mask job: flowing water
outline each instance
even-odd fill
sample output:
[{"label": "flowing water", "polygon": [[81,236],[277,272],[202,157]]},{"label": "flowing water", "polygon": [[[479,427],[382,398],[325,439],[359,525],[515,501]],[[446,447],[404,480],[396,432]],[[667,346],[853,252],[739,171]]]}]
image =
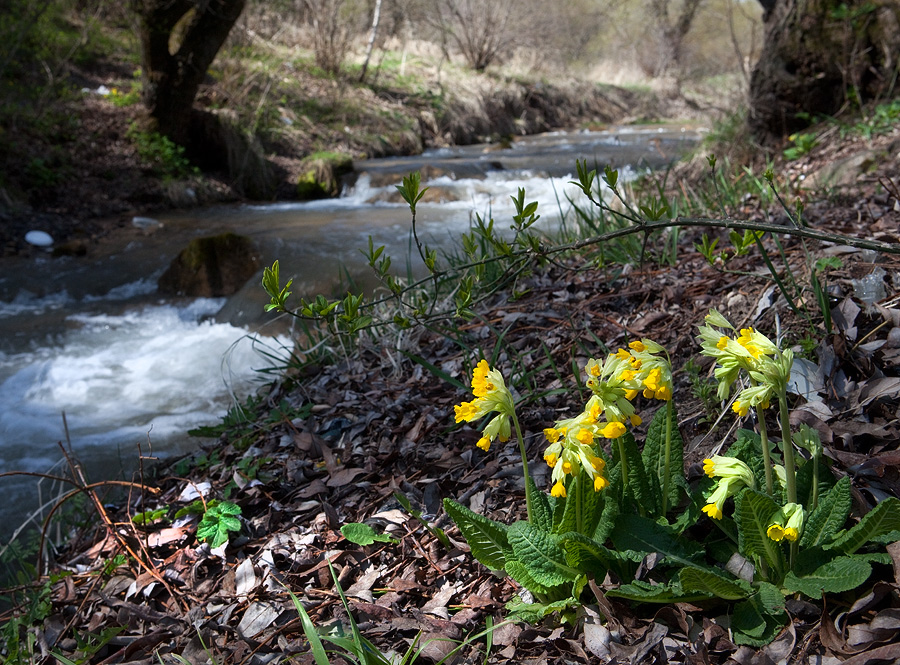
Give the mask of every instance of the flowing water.
[{"label": "flowing water", "polygon": [[[159,217],[159,225],[129,231],[112,243],[92,249],[90,256],[0,260],[0,471],[46,472],[62,461],[61,443],[66,441],[93,479],[131,476],[140,452],[162,456],[191,450],[198,441],[185,435],[186,429],[217,422],[236,396],[241,400],[265,379],[257,370],[271,366],[271,356],[284,356],[290,341],[284,326],[262,310],[267,299],[256,277],[232,298],[190,300],[160,297],[156,292],[156,280],[191,238],[228,231],[244,234],[257,242],[262,266],[280,260],[282,280],[294,277],[294,297],[328,293],[343,279],[365,284],[368,271],[360,251],[370,238],[393,256],[395,268],[403,271],[411,249],[410,216],[394,187],[401,176],[419,169],[430,190],[417,209],[417,229],[430,245],[450,249],[478,212],[503,228],[514,213],[510,197],[524,186],[529,201],[537,199],[545,228],[554,225],[577,190],[568,183],[577,157],[602,167],[611,163],[625,176],[669,163],[695,145],[699,133],[677,127],[629,127],[600,132],[554,133],[518,140],[507,149],[482,146],[435,150],[416,157],[373,160],[357,163],[355,180],[338,200],[200,209]],[[40,502],[50,500],[55,489],[30,477],[0,477],[0,545]]]}]

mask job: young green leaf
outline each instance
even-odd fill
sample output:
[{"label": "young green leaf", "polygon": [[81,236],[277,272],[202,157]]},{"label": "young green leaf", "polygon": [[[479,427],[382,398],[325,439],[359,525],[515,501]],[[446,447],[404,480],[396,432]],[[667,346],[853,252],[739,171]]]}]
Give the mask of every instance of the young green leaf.
[{"label": "young green leaf", "polygon": [[660,584],[656,585],[640,580],[637,580],[606,592],[607,597],[615,597],[638,602],[665,604],[680,602],[696,602],[709,599],[712,595],[702,592],[692,592],[688,593],[682,590],[677,580],[673,580],[667,585]]},{"label": "young green leaf", "polygon": [[[637,506],[648,514],[657,515],[661,509],[661,492],[659,483],[655,479],[651,482],[649,475],[646,469],[641,455],[637,448],[634,438],[630,432],[626,432],[619,440],[624,453],[628,471],[628,482],[626,490],[632,495]],[[620,447],[616,445],[612,447],[617,453]]]},{"label": "young green leaf", "polygon": [[507,575],[523,587],[527,589],[534,594],[548,594],[552,588],[536,581],[529,572],[527,567],[521,562],[515,559],[507,558],[505,569]]},{"label": "young green leaf", "polygon": [[732,627],[735,644],[755,646],[764,646],[772,641],[787,621],[787,616],[784,610],[784,598],[774,585],[763,582],[759,586],[759,593],[735,606],[732,618]]},{"label": "young green leaf", "polygon": [[346,539],[357,545],[364,546],[370,545],[375,542],[396,543],[400,541],[388,534],[376,533],[370,525],[362,523],[349,523],[342,526],[340,530]]},{"label": "young green leaf", "polygon": [[241,514],[241,508],[233,503],[224,501],[219,503],[210,503],[197,529],[197,539],[202,542],[209,542],[213,548],[218,548],[229,540],[229,532],[240,532],[241,524],[237,516]]},{"label": "young green leaf", "polygon": [[447,513],[456,524],[471,549],[472,555],[484,565],[493,570],[503,570],[510,547],[507,536],[508,526],[473,512],[464,506],[445,497],[443,502],[444,508]]}]

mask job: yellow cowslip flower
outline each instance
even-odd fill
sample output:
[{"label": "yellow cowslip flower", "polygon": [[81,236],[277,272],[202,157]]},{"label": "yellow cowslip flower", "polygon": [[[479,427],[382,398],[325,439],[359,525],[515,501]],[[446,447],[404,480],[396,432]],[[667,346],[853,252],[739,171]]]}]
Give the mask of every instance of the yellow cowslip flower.
[{"label": "yellow cowslip flower", "polygon": [[642,418],[635,414],[631,416],[630,417],[630,421],[633,427],[638,427],[642,422]]},{"label": "yellow cowslip flower", "polygon": [[544,455],[544,459],[550,468],[554,468],[558,460],[558,453],[546,451]]},{"label": "yellow cowslip flower", "polygon": [[589,445],[593,443],[594,436],[593,432],[589,429],[583,428],[576,434],[576,439],[581,443],[585,445]]},{"label": "yellow cowslip flower", "polygon": [[664,348],[652,340],[646,338],[631,344],[633,361],[632,366],[635,370],[639,370],[635,377],[639,382],[639,389],[646,398],[667,401],[672,398],[673,382],[670,362]]},{"label": "yellow cowslip flower", "polygon": [[561,481],[557,481],[553,486],[551,490],[551,496],[558,498],[566,498],[566,491],[565,486]]},{"label": "yellow cowslip flower", "polygon": [[806,512],[802,505],[795,503],[788,503],[772,516],[772,522],[767,529],[767,536],[774,541],[779,542],[783,539],[794,543],[799,537],[802,531],[806,516]]},{"label": "yellow cowslip flower", "polygon": [[747,416],[749,411],[749,405],[743,403],[737,398],[732,405],[732,410],[740,416],[743,417]]},{"label": "yellow cowslip flower", "polygon": [[749,487],[755,487],[755,479],[752,471],[748,465],[740,459],[728,456],[715,455],[710,458],[703,460],[703,470],[705,474],[711,478],[715,477],[726,478],[739,478],[743,483]]},{"label": "yellow cowslip flower", "polygon": [[714,519],[721,519],[723,515],[723,508],[726,500],[745,487],[755,487],[755,481],[752,471],[747,464],[737,458],[715,455],[711,458],[705,459],[703,463],[703,470],[710,477],[718,477],[719,480],[702,511]]},{"label": "yellow cowslip flower", "polygon": [[469,422],[477,417],[478,411],[478,406],[475,401],[471,402],[464,402],[459,405],[454,406],[455,412],[455,419],[457,423],[464,422],[462,421]]},{"label": "yellow cowslip flower", "polygon": [[483,397],[496,388],[489,378],[490,368],[488,362],[483,358],[476,366],[473,372],[472,386],[473,394],[477,397]]},{"label": "yellow cowslip flower", "polygon": [[598,474],[594,479],[594,488],[595,492],[602,490],[609,486],[610,484],[608,480],[604,475]]},{"label": "yellow cowslip flower", "polygon": [[[752,328],[741,329],[735,339],[723,334],[718,328],[735,329],[717,310],[711,310],[705,320],[705,325],[699,327],[698,341],[701,346],[701,353],[716,360],[717,366],[714,373],[718,383],[718,398],[725,401],[729,396],[731,387],[738,378],[742,370],[748,373],[755,384],[752,388],[763,386],[777,390],[784,375],[789,377],[792,354],[788,351],[783,352],[766,336]],[[741,404],[755,407],[768,399],[758,396],[755,400],[742,393],[740,400]]]},{"label": "yellow cowslip flower", "polygon": [[504,443],[511,435],[509,418],[514,415],[514,400],[500,372],[491,368],[486,360],[482,359],[474,368],[471,385],[476,399],[469,402],[464,402],[454,407],[456,423],[471,422],[494,412],[498,414],[482,429],[483,435],[476,444],[481,450],[488,451],[492,442],[497,439]]},{"label": "yellow cowslip flower", "polygon": [[746,486],[739,477],[723,477],[719,481],[714,491],[707,499],[707,504],[702,508],[702,512],[714,519],[721,519],[723,516],[723,509],[725,501]]},{"label": "yellow cowslip flower", "polygon": [[614,439],[623,435],[627,431],[623,423],[615,421],[611,421],[599,431],[604,438]]},{"label": "yellow cowslip flower", "polygon": [[555,444],[563,433],[562,431],[552,427],[550,428],[544,428],[543,432],[545,436],[551,444]]}]

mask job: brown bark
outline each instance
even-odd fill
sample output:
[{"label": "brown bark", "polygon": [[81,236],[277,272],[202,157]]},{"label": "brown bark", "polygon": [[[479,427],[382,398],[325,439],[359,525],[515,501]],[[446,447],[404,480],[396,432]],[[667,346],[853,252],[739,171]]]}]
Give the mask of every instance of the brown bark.
[{"label": "brown bark", "polygon": [[833,115],[851,103],[859,105],[896,95],[900,41],[900,5],[894,0],[777,0],[766,15],[765,42],[760,59],[751,76],[749,124],[753,135],[764,144],[773,144],[808,125],[816,115]]},{"label": "brown bark", "polygon": [[[138,18],[138,31],[141,47],[141,60],[143,76],[143,100],[150,123],[149,128],[166,136],[181,145],[189,146],[191,118],[194,100],[208,69],[242,11],[247,0],[132,0],[132,6]],[[185,26],[179,43],[174,33],[181,24]]]}]

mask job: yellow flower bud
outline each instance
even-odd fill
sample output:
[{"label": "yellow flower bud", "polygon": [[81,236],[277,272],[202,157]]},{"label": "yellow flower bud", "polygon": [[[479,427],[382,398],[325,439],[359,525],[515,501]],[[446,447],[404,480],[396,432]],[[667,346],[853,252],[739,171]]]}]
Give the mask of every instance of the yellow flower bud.
[{"label": "yellow flower bud", "polygon": [[491,439],[487,436],[480,438],[476,444],[476,446],[486,452],[489,450],[491,443]]}]

